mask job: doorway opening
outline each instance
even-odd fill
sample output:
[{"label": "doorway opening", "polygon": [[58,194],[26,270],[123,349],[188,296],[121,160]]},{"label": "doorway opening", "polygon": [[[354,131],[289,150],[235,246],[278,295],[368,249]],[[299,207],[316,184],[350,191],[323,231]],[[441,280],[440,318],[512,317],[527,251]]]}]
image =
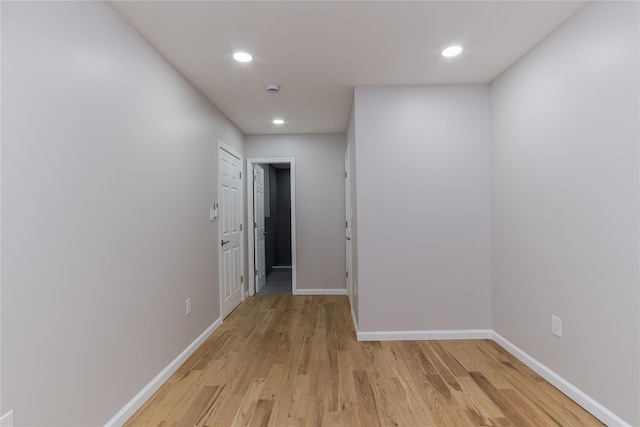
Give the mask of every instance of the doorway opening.
[{"label": "doorway opening", "polygon": [[287,295],[296,294],[295,229],[295,172],[294,159],[290,158],[269,159],[247,159],[247,169],[253,175],[248,181],[247,199],[248,203],[248,223],[253,225],[253,230],[249,234],[249,295]]}]

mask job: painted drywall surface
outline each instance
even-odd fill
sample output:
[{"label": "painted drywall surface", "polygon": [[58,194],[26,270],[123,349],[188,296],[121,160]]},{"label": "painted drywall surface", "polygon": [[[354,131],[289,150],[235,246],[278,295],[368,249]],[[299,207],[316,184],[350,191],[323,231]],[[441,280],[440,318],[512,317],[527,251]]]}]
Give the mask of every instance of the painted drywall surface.
[{"label": "painted drywall surface", "polygon": [[302,135],[247,135],[245,151],[247,158],[280,158],[291,157],[295,158],[295,193],[297,286],[298,289],[344,289],[345,256],[344,233],[344,155],[346,147],[346,138],[344,134],[306,134]]},{"label": "painted drywall surface", "polygon": [[481,329],[491,327],[490,244],[490,210],[489,85],[443,85],[439,86],[374,87],[357,87],[355,91],[355,126],[357,146],[357,176],[359,331],[407,331]]},{"label": "painted drywall surface", "polygon": [[277,242],[277,266],[292,266],[291,239],[291,192],[290,169],[277,169],[276,171],[277,181],[276,179],[277,189],[276,193],[277,213],[276,219],[277,223],[277,230],[276,234]]},{"label": "painted drywall surface", "polygon": [[[496,331],[631,424],[640,426],[639,401],[639,248],[638,244],[639,190],[639,131],[638,2],[594,2],[589,4],[497,79],[491,86],[492,126],[493,325]],[[551,334],[551,315],[562,318],[563,335],[561,339]]]},{"label": "painted drywall surface", "polygon": [[[209,207],[216,196],[217,140],[243,152],[243,135],[153,49],[108,4],[100,2],[2,2],[2,110],[3,114],[2,143],[2,411],[15,410],[16,425],[103,425],[200,334],[219,317],[217,223],[208,221]],[[185,299],[192,298],[192,314],[185,317]]]},{"label": "painted drywall surface", "polygon": [[357,203],[357,187],[356,183],[357,177],[356,165],[357,147],[355,128],[355,99],[351,109],[347,129],[347,141],[350,152],[350,170],[351,174],[350,179],[351,201],[351,230],[352,262],[352,282],[354,289],[351,305],[355,321],[358,322],[358,297],[357,286],[359,278],[358,271],[358,226]]}]

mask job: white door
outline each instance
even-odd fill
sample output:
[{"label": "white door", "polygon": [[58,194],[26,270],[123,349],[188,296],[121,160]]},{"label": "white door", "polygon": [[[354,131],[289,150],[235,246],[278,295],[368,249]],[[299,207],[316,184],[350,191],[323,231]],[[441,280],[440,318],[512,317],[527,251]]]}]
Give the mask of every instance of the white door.
[{"label": "white door", "polygon": [[346,209],[345,216],[346,222],[345,220],[346,252],[346,284],[347,294],[349,297],[351,303],[353,303],[353,292],[352,269],[352,243],[351,239],[352,235],[351,226],[352,217],[351,210],[351,197],[350,180],[351,176],[350,169],[350,149],[347,149],[345,157],[345,205]]},{"label": "white door", "polygon": [[266,282],[265,246],[265,232],[264,195],[264,169],[258,165],[253,165],[254,183],[254,229],[255,255],[254,259],[255,267],[254,271],[256,287],[256,293],[259,292]]},{"label": "white door", "polygon": [[242,300],[242,288],[241,284],[242,266],[242,255],[241,238],[243,214],[241,204],[241,177],[242,163],[240,159],[223,148],[219,148],[219,195],[220,215],[219,219],[220,255],[221,299],[222,314],[223,318],[230,314],[233,310]]}]

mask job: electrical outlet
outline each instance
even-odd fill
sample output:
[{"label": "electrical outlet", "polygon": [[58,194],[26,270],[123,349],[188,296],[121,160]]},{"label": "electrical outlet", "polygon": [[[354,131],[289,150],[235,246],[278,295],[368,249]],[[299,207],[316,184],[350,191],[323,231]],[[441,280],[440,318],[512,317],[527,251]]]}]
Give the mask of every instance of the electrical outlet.
[{"label": "electrical outlet", "polygon": [[189,298],[185,301],[186,315],[187,317],[191,312],[191,299]]},{"label": "electrical outlet", "polygon": [[558,337],[562,337],[562,321],[559,317],[553,316],[552,317],[552,333]]}]

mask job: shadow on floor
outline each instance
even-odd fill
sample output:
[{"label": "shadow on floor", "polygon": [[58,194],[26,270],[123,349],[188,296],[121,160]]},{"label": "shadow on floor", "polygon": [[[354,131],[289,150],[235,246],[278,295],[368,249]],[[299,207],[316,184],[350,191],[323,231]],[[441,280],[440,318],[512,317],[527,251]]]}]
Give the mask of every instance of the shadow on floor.
[{"label": "shadow on floor", "polygon": [[292,295],[292,271],[280,271],[274,270],[266,277],[266,283],[256,295]]}]

